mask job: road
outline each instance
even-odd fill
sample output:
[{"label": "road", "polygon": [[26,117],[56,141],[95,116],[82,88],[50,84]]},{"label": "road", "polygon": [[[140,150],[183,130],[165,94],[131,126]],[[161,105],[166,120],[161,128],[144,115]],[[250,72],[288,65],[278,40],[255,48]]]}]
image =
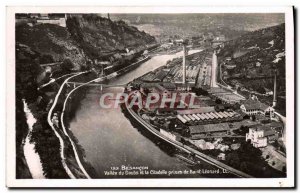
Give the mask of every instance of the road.
[{"label": "road", "polygon": [[70,75],[77,74],[75,73],[68,73],[70,74],[66,74],[61,76],[57,78],[51,78],[50,81],[38,87],[38,90],[40,90],[40,89],[45,87],[53,83],[58,80],[67,76]]},{"label": "road", "polygon": [[[65,145],[63,140],[59,133],[56,130],[56,129],[51,120],[53,111],[58,101],[59,96],[62,92],[63,88],[69,81],[71,79],[82,74],[87,73],[87,71],[85,72],[81,72],[69,77],[65,80],[61,86],[49,111],[48,116],[48,123],[51,127],[55,134],[58,138],[60,142],[60,153],[62,161],[62,164],[69,177],[73,179],[76,179],[75,175],[71,171],[66,163],[65,153],[64,151]],[[100,77],[87,82],[80,85],[75,88],[69,92],[64,102],[63,108],[61,114],[61,123],[63,131],[66,137],[68,137],[68,138],[71,143],[72,147],[75,157],[77,163],[81,171],[82,171],[86,178],[90,179],[91,178],[87,172],[82,164],[77,151],[75,143],[69,135],[64,124],[64,114],[67,102],[72,93],[81,87],[85,86],[91,83],[95,83],[100,82],[104,80],[111,75],[111,74],[104,77]],[[46,85],[50,84],[61,78],[71,74],[66,74],[54,80],[49,81]],[[135,64],[139,62],[141,62],[146,59],[143,59],[133,64]]]},{"label": "road", "polygon": [[72,93],[73,93],[81,87],[82,87],[89,84],[94,82],[97,81],[104,79],[104,77],[102,78],[97,78],[80,85],[70,91],[65,99],[63,106],[63,108],[61,114],[61,125],[64,133],[68,138],[71,143],[72,147],[75,157],[77,163],[79,167],[83,173],[86,177],[86,178],[90,179],[91,178],[87,172],[82,164],[76,149],[76,145],[72,139],[69,135],[66,129],[64,122],[64,116],[67,103],[68,100]]},{"label": "road", "polygon": [[82,74],[86,73],[88,72],[79,72],[81,73],[76,73],[76,74],[70,77],[69,77],[64,81],[55,97],[54,101],[48,113],[48,115],[47,119],[48,123],[54,132],[56,136],[59,140],[60,144],[60,154],[62,162],[62,164],[66,172],[71,179],[76,179],[76,178],[69,168],[67,164],[66,165],[65,150],[65,146],[64,141],[56,129],[53,123],[52,122],[51,118],[52,118],[53,111],[58,101],[58,99],[66,83],[72,78],[78,76]]}]

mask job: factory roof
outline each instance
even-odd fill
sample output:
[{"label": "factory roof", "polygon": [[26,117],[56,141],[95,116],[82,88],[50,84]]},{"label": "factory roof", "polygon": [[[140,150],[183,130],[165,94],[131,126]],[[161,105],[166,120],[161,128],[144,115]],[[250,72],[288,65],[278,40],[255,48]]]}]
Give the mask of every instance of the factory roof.
[{"label": "factory roof", "polygon": [[213,112],[215,111],[214,107],[200,107],[202,108],[194,109],[178,110],[177,111],[178,114],[190,114],[205,113]]},{"label": "factory roof", "polygon": [[168,90],[172,90],[176,89],[176,87],[175,83],[168,82],[164,82],[160,84],[162,85],[162,86]]},{"label": "factory roof", "polygon": [[280,122],[274,122],[274,121],[270,123],[269,126],[272,127],[283,127],[283,124]]},{"label": "factory roof", "polygon": [[231,129],[227,123],[220,123],[218,124],[211,124],[203,125],[189,126],[190,134],[197,134],[202,133],[215,132],[226,131]]},{"label": "factory roof", "polygon": [[249,99],[244,101],[243,100],[242,105],[246,106],[244,107],[249,110],[250,108],[250,110],[253,109],[257,109],[264,110],[268,108],[269,106],[265,104],[260,102],[261,101]]},{"label": "factory roof", "polygon": [[167,76],[168,72],[162,70],[160,71],[156,74],[156,77],[152,80],[156,80],[161,81]]},{"label": "factory roof", "polygon": [[266,137],[267,136],[271,136],[276,134],[274,130],[270,129],[266,129],[268,130],[264,130],[264,136]]},{"label": "factory roof", "polygon": [[258,125],[254,127],[252,128],[254,128],[258,131],[263,131],[264,135],[264,137],[274,135],[277,133],[269,127],[265,125]]}]

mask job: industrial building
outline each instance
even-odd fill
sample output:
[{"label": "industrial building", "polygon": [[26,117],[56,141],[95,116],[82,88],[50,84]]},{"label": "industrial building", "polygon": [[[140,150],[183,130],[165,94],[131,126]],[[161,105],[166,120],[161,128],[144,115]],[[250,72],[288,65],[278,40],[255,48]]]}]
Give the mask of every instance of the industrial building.
[{"label": "industrial building", "polygon": [[274,130],[269,127],[264,125],[260,125],[255,127],[249,128],[249,133],[246,134],[246,141],[249,140],[250,140],[254,147],[258,148],[263,147],[265,147],[269,144],[267,143],[273,142],[278,139],[278,135]]},{"label": "industrial building", "polygon": [[243,112],[249,115],[252,115],[263,114],[267,116],[273,116],[274,112],[275,112],[274,108],[267,105],[257,100],[248,99],[248,100],[242,102],[242,105],[240,107]]},{"label": "industrial building", "polygon": [[233,121],[241,121],[243,117],[239,114],[235,112],[217,112],[211,107],[207,107],[205,108],[196,109],[190,110],[177,110],[177,116],[176,116],[178,120],[185,124],[189,123],[190,125],[199,124],[204,124],[217,123]]},{"label": "industrial building", "polygon": [[224,88],[220,87],[211,87],[211,88],[207,90],[210,95],[214,98],[219,99],[224,103],[231,104],[239,103],[244,100],[245,100],[245,98],[232,92],[231,90],[228,90]]}]

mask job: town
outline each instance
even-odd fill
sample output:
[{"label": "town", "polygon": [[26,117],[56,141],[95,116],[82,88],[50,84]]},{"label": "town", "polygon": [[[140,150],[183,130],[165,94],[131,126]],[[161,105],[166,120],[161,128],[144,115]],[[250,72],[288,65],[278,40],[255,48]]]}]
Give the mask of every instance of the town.
[{"label": "town", "polygon": [[[142,104],[146,103],[147,96],[159,96],[157,100],[153,99],[156,102],[149,105],[139,105],[142,103],[136,103],[131,109],[141,118],[158,131],[162,136],[204,152],[217,160],[229,164],[232,157],[232,152],[237,151],[243,143],[248,143],[259,151],[263,160],[267,162],[270,167],[283,173],[286,171],[284,137],[284,123],[282,119],[274,109],[277,104],[276,97],[276,73],[274,77],[273,106],[270,106],[260,101],[254,94],[249,96],[243,96],[226,84],[222,84],[221,77],[221,71],[218,65],[217,53],[222,49],[222,39],[224,42],[224,36],[221,36],[219,43],[211,42],[212,47],[201,52],[188,55],[187,41],[176,41],[177,47],[179,43],[183,50],[183,57],[174,59],[165,65],[134,80],[127,87],[125,92],[130,93],[129,103],[134,100],[134,96],[138,95],[143,100]],[[184,94],[188,97],[171,97],[175,94]],[[194,106],[188,105],[192,97]],[[170,99],[166,102],[162,104],[161,99]],[[238,170],[241,167],[236,166]]]},{"label": "town", "polygon": [[[117,178],[282,178],[287,176],[286,149],[286,98],[285,21],[283,15],[272,14],[269,19],[265,18],[266,14],[239,14],[244,19],[236,18],[235,14],[135,14],[99,13],[92,14],[78,13],[28,13],[15,13],[16,89],[17,109],[16,113],[17,167],[17,178],[24,179],[31,178],[71,179]],[[257,23],[257,18],[263,18],[264,24]],[[147,167],[145,172],[138,167]]]}]

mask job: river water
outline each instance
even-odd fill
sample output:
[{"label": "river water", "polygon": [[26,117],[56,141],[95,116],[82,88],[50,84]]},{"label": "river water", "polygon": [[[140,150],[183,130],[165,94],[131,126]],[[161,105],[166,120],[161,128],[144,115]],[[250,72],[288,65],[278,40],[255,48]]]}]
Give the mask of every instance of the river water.
[{"label": "river water", "polygon": [[[99,99],[101,95],[107,92],[118,93],[124,90],[121,88],[106,88],[101,91],[94,87],[89,90],[85,98],[81,102],[80,106],[77,111],[74,118],[70,121],[70,128],[73,133],[85,151],[86,159],[93,167],[96,173],[96,178],[102,178],[141,177],[140,175],[130,176],[109,176],[105,175],[105,171],[111,171],[112,167],[131,166],[139,166],[148,167],[149,170],[181,171],[190,169],[186,163],[172,155],[173,151],[170,147],[166,147],[156,140],[150,140],[152,136],[144,133],[143,129],[132,124],[124,115],[120,109],[104,109],[99,107]],[[135,69],[115,79],[108,82],[108,84],[122,84],[127,83],[138,77],[163,65],[169,60],[182,56],[182,52],[170,55],[163,55],[155,56]],[[142,177],[166,177],[166,175],[148,175]],[[191,50],[190,54],[198,51],[200,50]],[[173,177],[179,177],[182,175],[174,175]],[[193,175],[189,177],[201,177]]]}]

